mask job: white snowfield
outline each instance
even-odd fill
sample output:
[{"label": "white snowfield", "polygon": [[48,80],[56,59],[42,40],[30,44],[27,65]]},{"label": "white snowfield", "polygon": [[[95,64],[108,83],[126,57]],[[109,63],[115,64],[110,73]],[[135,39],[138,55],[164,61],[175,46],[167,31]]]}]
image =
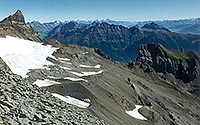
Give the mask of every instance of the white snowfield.
[{"label": "white snowfield", "polygon": [[37,80],[32,84],[35,84],[39,87],[45,87],[57,84],[61,84],[61,83],[50,80],[46,79],[44,80]]},{"label": "white snowfield", "polygon": [[71,73],[80,77],[86,76],[95,75],[103,73],[104,70],[101,70],[97,72],[80,72],[82,73],[75,72],[71,72]]},{"label": "white snowfield", "polygon": [[96,66],[92,66],[84,65],[79,65],[80,67],[85,68],[100,68],[102,66],[98,64]]},{"label": "white snowfield", "polygon": [[137,107],[131,111],[125,111],[127,114],[137,119],[144,120],[148,120],[137,111],[141,108],[143,107],[140,105],[134,105]]},{"label": "white snowfield", "polygon": [[[72,63],[68,62],[71,59],[60,58],[56,58],[51,54],[58,48],[54,48],[49,45],[45,46],[40,43],[32,41],[9,36],[6,36],[6,38],[0,38],[0,56],[4,61],[10,68],[13,73],[20,75],[23,77],[28,77],[26,74],[28,73],[30,69],[36,69],[40,68],[49,69],[51,69],[46,66],[51,65],[55,65],[49,61],[46,60],[47,57],[50,57],[61,62],[65,64],[72,65]],[[51,94],[70,104],[75,105],[82,108],[87,108],[90,104],[80,100],[73,98],[69,96],[65,97],[61,95],[55,93]],[[32,84],[35,84],[40,87],[44,87],[58,84],[62,84],[61,83],[54,81],[46,79],[44,80],[37,80]],[[93,72],[80,72],[82,73],[74,72],[71,71],[69,72],[80,77],[84,76],[95,75],[99,74],[103,72],[103,70],[99,70],[101,71]],[[64,79],[67,79],[73,81],[83,81],[88,82],[87,80],[80,78],[64,77]],[[100,65],[92,66],[80,65],[80,67],[91,68],[99,68],[102,66]],[[71,70],[71,68],[60,66],[60,68],[67,70]],[[90,99],[86,99],[87,102],[90,102]],[[50,78],[55,78],[52,76],[47,76]]]},{"label": "white snowfield", "polygon": [[66,97],[59,94],[53,93],[52,94],[52,95],[62,100],[63,101],[64,101],[69,104],[71,104],[77,106],[81,108],[87,108],[90,104],[85,102],[69,96],[66,96]]},{"label": "white snowfield", "polygon": [[13,37],[8,36],[5,38],[0,38],[0,56],[10,68],[13,72],[23,77],[27,77],[26,73],[31,69],[43,68],[43,65],[51,65],[53,64],[45,59],[54,52],[57,48],[53,48],[50,46],[49,45],[45,46],[40,43],[27,40],[25,40]]}]

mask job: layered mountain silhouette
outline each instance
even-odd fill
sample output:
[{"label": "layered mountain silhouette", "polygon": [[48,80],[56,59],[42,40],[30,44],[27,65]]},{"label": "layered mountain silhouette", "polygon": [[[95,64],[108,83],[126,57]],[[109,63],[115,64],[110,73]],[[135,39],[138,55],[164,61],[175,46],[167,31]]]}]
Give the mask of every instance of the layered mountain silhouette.
[{"label": "layered mountain silhouette", "polygon": [[[189,33],[200,35],[200,31],[198,29],[197,25],[200,24],[200,18],[194,18],[190,19],[170,20],[154,21],[153,22],[161,26],[165,27],[171,31],[174,32],[186,34]],[[48,22],[42,23],[38,21],[31,21],[33,22],[28,22],[27,25],[32,26],[44,39],[48,33],[49,32],[58,25],[63,25],[70,21],[59,22],[61,21]],[[140,22],[134,21],[119,21],[107,19],[103,20],[75,20],[73,21],[79,23],[77,24],[86,25],[94,23],[92,22],[97,22],[102,23],[100,22],[105,22],[109,24],[120,25],[127,27],[132,27],[136,25],[142,26],[148,23],[150,23],[153,21],[145,21]]]},{"label": "layered mountain silhouette", "polygon": [[54,28],[59,25],[61,25],[65,23],[63,22],[57,21],[45,23],[41,23],[38,21],[31,21],[33,22],[28,22],[27,25],[32,27],[39,33],[42,38],[46,37],[47,33],[49,32]]},{"label": "layered mountain silhouette", "polygon": [[95,47],[100,49],[107,54],[114,60],[125,62],[129,62],[134,60],[138,54],[137,50],[138,50],[140,45],[143,44],[154,43],[158,43],[162,44],[165,48],[179,50],[183,47],[185,51],[193,50],[198,53],[200,53],[200,36],[196,35],[188,34],[180,34],[172,32],[165,28],[154,23],[150,23],[146,24],[142,27],[135,26],[129,28],[119,25],[112,25],[104,22],[102,23],[94,23],[89,25],[81,26],[74,22],[70,22],[64,25],[55,27],[52,31],[48,33],[48,36],[44,40],[52,39],[56,39],[62,43],[66,45],[71,44],[75,44],[95,48]]},{"label": "layered mountain silhouette", "polygon": [[[2,100],[0,102],[0,123],[5,124],[24,124],[28,123],[33,124],[110,124],[123,125],[142,124],[147,125],[162,124],[193,124],[195,125],[200,123],[200,102],[198,93],[199,91],[200,65],[199,54],[193,51],[185,52],[183,48],[179,51],[166,49],[162,44],[146,44],[141,45],[135,41],[146,40],[147,43],[151,40],[164,40],[165,45],[177,45],[177,50],[182,45],[191,45],[188,39],[191,39],[195,45],[195,40],[200,36],[176,34],[154,23],[150,23],[143,27],[136,26],[131,28],[103,23],[94,23],[91,25],[80,26],[73,22],[68,23],[62,30],[55,30],[55,32],[62,31],[58,36],[72,40],[81,42],[81,38],[85,45],[104,47],[108,52],[114,52],[122,58],[130,58],[126,51],[128,46],[131,47],[136,44],[139,48],[133,50],[129,49],[130,55],[138,50],[138,56],[133,62],[125,63],[112,60],[104,51],[98,48],[92,48],[76,45],[66,45],[55,39],[50,39],[44,43],[34,42],[36,32],[30,33],[25,30],[18,32],[23,27],[29,27],[20,22],[13,24],[16,20],[11,20],[12,24],[6,26],[10,29],[15,25],[15,29],[10,30],[2,29],[1,45],[7,47],[7,49],[2,49],[4,52],[0,60],[0,96]],[[13,51],[10,55],[9,51],[12,45],[6,46],[2,42],[9,42],[15,40],[10,42],[21,42],[20,46],[15,46],[26,52],[30,50],[29,55]],[[4,35],[19,37],[10,39]],[[16,21],[19,20],[21,14],[17,14]],[[178,43],[178,39],[181,39],[183,43],[175,44],[174,42]],[[32,37],[27,39],[27,35]],[[33,47],[27,50],[27,47]],[[120,56],[119,52],[123,52]],[[25,72],[25,75],[20,75]],[[123,49],[118,48],[119,46]]]}]

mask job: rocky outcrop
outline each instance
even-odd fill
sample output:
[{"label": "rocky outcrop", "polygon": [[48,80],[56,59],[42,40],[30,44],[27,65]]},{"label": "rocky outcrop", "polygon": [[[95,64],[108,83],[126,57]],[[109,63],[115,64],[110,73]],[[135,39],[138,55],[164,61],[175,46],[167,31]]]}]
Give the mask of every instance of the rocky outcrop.
[{"label": "rocky outcrop", "polygon": [[108,60],[111,60],[111,58],[106,54],[104,52],[97,48],[94,48],[94,51],[102,57]]},{"label": "rocky outcrop", "polygon": [[51,39],[47,41],[46,44],[48,44],[52,46],[53,47],[60,47],[64,46],[64,45],[60,43],[60,42],[55,39]]},{"label": "rocky outcrop", "polygon": [[[140,64],[141,65],[147,64],[148,65],[153,68],[153,70],[159,73],[163,73],[165,76],[181,86],[191,91],[194,91],[199,90],[200,86],[200,56],[196,53],[192,51],[186,52],[177,51],[173,50],[168,50],[165,48],[160,44],[148,44],[146,45],[141,45],[140,49],[139,50],[139,54],[135,62]],[[152,71],[152,69],[148,67],[149,71]],[[131,66],[131,62],[129,65]]]},{"label": "rocky outcrop", "polygon": [[45,90],[39,88],[35,85],[33,85],[24,80],[21,76],[15,75],[9,71],[4,70],[0,70],[0,99],[1,97],[0,104],[0,124],[16,124],[14,125],[21,124],[64,124],[105,124],[105,122],[99,119],[88,114],[74,106],[73,106],[61,101],[53,96]]},{"label": "rocky outcrop", "polygon": [[18,37],[26,40],[30,40],[39,42],[43,42],[42,38],[40,36],[33,28],[28,26],[25,24],[25,20],[23,15],[21,11],[20,10],[16,10],[18,11],[13,15],[10,16],[6,18],[0,22],[0,35],[1,37],[10,36]]}]

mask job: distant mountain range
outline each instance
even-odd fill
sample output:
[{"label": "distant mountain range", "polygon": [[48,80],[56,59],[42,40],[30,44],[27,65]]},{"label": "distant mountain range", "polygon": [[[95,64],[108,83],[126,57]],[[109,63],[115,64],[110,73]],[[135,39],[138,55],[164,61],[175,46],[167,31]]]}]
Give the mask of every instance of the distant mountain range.
[{"label": "distant mountain range", "polygon": [[[200,23],[200,18],[195,18],[193,19],[188,19],[172,20],[168,20],[158,21],[154,21],[156,23],[159,25],[160,25],[169,29],[174,32],[180,33],[187,34],[187,33],[198,34],[200,35],[199,29],[200,29],[199,25]],[[138,22],[137,25],[141,26],[147,23],[153,22],[152,21],[144,21],[142,22]],[[195,25],[199,27],[194,28],[197,29],[199,30],[195,30],[193,29]]]},{"label": "distant mountain range", "polygon": [[[117,21],[108,19],[102,20],[73,20],[73,22],[76,22],[81,25],[91,24],[94,22],[100,22],[98,23],[105,22],[110,24],[121,25],[127,27],[131,27],[136,25],[141,26],[145,25],[143,24],[154,22],[161,26],[165,27],[174,32],[186,34],[188,33],[195,34],[199,34],[200,36],[200,18],[196,18],[192,19],[188,19],[172,20],[154,21]],[[65,22],[57,21],[51,22],[41,23],[37,21],[31,21],[33,22],[28,22],[27,25],[31,26],[44,38],[47,34],[49,32],[55,27],[59,25],[63,25],[66,23],[71,22],[69,21],[63,21]]]},{"label": "distant mountain range", "polygon": [[48,32],[49,32],[55,27],[59,25],[63,24],[63,22],[58,21],[43,23],[38,22],[40,21],[34,21],[32,22],[28,22],[27,25],[33,27],[41,36],[42,37],[44,38]]},{"label": "distant mountain range", "polygon": [[179,50],[184,47],[185,51],[193,50],[200,53],[200,35],[185,34],[181,34],[172,32],[166,28],[156,24],[157,23],[148,23],[141,27],[137,26],[130,27],[130,28],[119,25],[109,24],[104,22],[100,23],[99,22],[95,22],[91,24],[80,25],[79,23],[72,21],[74,22],[70,22],[63,24],[65,25],[60,25],[56,26],[53,30],[49,32],[45,38],[45,40],[56,39],[62,43],[67,45],[68,44],[75,44],[89,47],[94,48],[98,48],[107,54],[114,60],[125,62],[129,62],[134,60],[137,56],[139,47],[141,44],[156,43],[161,43],[165,47],[169,49],[174,49]]},{"label": "distant mountain range", "polygon": [[86,20],[67,21],[63,22],[57,21],[46,23],[42,23],[35,21],[26,24],[33,27],[45,40],[54,39],[58,40],[64,44],[72,44],[83,45],[89,47],[99,48],[107,54],[113,59],[119,61],[128,62],[132,61],[137,57],[140,44],[155,43],[161,43],[165,47],[169,49],[174,49],[179,50],[183,48],[187,51],[192,50],[197,51],[195,52],[200,53],[200,47],[199,43],[200,39],[200,36],[191,34],[200,34],[200,18],[194,19],[174,20],[156,21],[153,23],[150,21],[139,22],[117,21],[113,21],[108,19],[106,20],[94,20],[96,21]]}]

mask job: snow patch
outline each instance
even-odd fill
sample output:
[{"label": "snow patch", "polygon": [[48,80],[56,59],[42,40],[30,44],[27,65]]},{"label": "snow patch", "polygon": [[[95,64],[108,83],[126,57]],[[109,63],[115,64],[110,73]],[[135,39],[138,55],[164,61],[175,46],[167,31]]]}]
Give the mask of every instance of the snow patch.
[{"label": "snow patch", "polygon": [[52,54],[57,48],[52,48],[52,47],[48,45],[46,46],[42,45],[42,43],[34,42],[29,40],[25,40],[18,38],[8,36],[5,38],[0,38],[0,56],[10,68],[12,72],[22,76],[23,77],[27,77],[26,73],[28,73],[29,69],[34,69],[43,68],[43,65],[51,65],[53,64],[45,59]]},{"label": "snow patch", "polygon": [[70,59],[66,58],[58,58],[59,60],[64,61],[70,61]]},{"label": "snow patch", "polygon": [[143,107],[140,105],[134,105],[137,107],[131,111],[125,111],[127,114],[137,119],[144,120],[148,120],[137,111],[141,108]]},{"label": "snow patch", "polygon": [[101,70],[97,72],[83,72],[79,73],[75,72],[71,72],[71,73],[80,77],[86,76],[95,75],[103,73],[104,70]]},{"label": "snow patch", "polygon": [[66,79],[73,81],[82,81],[89,82],[87,80],[80,78],[76,78],[68,77],[63,78]]},{"label": "snow patch", "polygon": [[46,79],[44,80],[37,80],[32,84],[35,84],[39,87],[45,87],[57,84],[61,84],[61,83],[50,80]]},{"label": "snow patch", "polygon": [[83,76],[95,75],[103,73],[104,70],[101,70],[97,72],[81,72],[85,75]]},{"label": "snow patch", "polygon": [[71,104],[77,106],[81,108],[87,108],[90,104],[85,102],[69,96],[64,97],[66,96],[63,96],[56,93],[52,93],[52,95],[62,100],[63,101],[64,101],[69,104]]},{"label": "snow patch", "polygon": [[[89,81],[81,78],[77,78],[67,77],[62,78],[65,79],[73,81],[83,81],[87,82]],[[48,76],[48,78],[55,79],[62,79],[60,77]]]},{"label": "snow patch", "polygon": [[83,55],[90,53],[88,52],[84,52]]},{"label": "snow patch", "polygon": [[98,64],[99,65],[93,66],[83,65],[79,65],[80,67],[85,68],[100,68],[102,66]]},{"label": "snow patch", "polygon": [[85,99],[83,100],[89,103],[92,101],[89,99]]},{"label": "snow patch", "polygon": [[51,55],[49,57],[57,61],[57,58],[55,56]]}]

